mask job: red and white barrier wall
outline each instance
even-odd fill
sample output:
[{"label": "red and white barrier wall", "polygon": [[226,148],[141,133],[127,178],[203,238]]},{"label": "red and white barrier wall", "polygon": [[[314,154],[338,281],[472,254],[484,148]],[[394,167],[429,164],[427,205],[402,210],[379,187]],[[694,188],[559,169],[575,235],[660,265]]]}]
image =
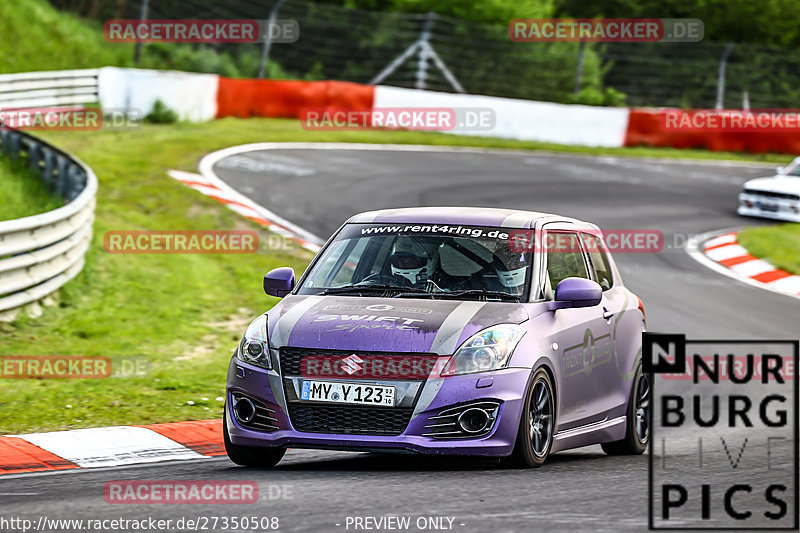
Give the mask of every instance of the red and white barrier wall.
[{"label": "red and white barrier wall", "polygon": [[573,145],[613,147],[622,146],[625,141],[629,110],[625,108],[617,108],[562,104],[476,95],[456,94],[383,86],[376,86],[375,91],[375,108],[413,108],[428,107],[451,108],[489,108],[495,112],[496,124],[490,131],[470,131],[453,133],[476,136],[483,136]]},{"label": "red and white barrier wall", "polygon": [[160,99],[168,108],[176,112],[181,120],[197,122],[212,120],[217,116],[217,96],[220,77],[214,74],[203,74],[173,71],[163,71],[110,67],[99,68],[98,81],[98,95],[102,109],[117,109],[136,110],[145,115],[151,111],[156,100]]},{"label": "red and white barrier wall", "polygon": [[606,147],[645,146],[684,148],[701,148],[715,151],[800,153],[800,136],[796,131],[764,129],[756,132],[667,130],[665,115],[680,113],[691,115],[696,111],[634,109],[571,105],[476,95],[457,94],[333,81],[268,80],[234,79],[208,74],[104,67],[98,77],[100,103],[105,108],[126,108],[148,113],[159,98],[183,120],[202,121],[226,117],[266,117],[299,118],[303,109],[369,110],[375,108],[489,108],[495,111],[496,125],[489,131],[468,131],[451,133],[571,145]]},{"label": "red and white barrier wall", "polygon": [[356,83],[335,81],[263,80],[220,78],[217,95],[217,118],[232,116],[243,118],[255,117],[299,118],[303,109],[316,108],[370,110],[373,106],[375,87]]},{"label": "red and white barrier wall", "polygon": [[692,117],[699,113],[707,112],[693,110],[683,111],[672,109],[651,110],[645,109],[631,109],[624,146],[645,146],[704,149],[718,151],[761,153],[771,152],[793,154],[800,154],[800,129],[793,131],[785,127],[781,129],[762,128],[757,131],[729,131],[713,130],[701,131],[688,129],[666,128],[668,113],[671,123],[693,123]]}]

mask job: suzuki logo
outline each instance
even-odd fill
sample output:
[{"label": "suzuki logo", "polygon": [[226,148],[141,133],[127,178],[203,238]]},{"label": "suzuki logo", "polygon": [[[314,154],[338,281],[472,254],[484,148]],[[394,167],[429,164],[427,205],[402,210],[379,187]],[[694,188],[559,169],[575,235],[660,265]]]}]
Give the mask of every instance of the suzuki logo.
[{"label": "suzuki logo", "polygon": [[363,369],[360,363],[364,361],[355,354],[349,356],[342,359],[342,369],[346,372],[351,375]]}]

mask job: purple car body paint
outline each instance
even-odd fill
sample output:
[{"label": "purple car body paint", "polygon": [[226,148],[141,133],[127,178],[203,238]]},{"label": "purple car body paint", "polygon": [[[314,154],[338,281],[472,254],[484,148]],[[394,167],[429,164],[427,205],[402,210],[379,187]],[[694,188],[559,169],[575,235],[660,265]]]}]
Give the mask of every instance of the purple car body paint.
[{"label": "purple car body paint", "polygon": [[[353,216],[333,235],[295,285],[293,270],[284,267],[265,275],[264,290],[284,299],[251,324],[228,365],[225,438],[230,458],[242,465],[276,464],[287,447],[516,457],[528,466],[539,466],[551,452],[601,443],[608,452],[641,453],[646,446],[647,385],[639,367],[644,316],[640,299],[626,288],[596,226],[558,215],[484,208],[411,208],[371,212]],[[567,242],[567,247],[514,246],[522,231],[532,243]]]}]

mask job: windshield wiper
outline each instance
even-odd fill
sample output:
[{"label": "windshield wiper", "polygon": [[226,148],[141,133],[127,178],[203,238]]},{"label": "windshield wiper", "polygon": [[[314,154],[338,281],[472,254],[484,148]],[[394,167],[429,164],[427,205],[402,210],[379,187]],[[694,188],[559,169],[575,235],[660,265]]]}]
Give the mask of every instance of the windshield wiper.
[{"label": "windshield wiper", "polygon": [[357,293],[373,291],[382,291],[397,290],[407,292],[415,291],[426,292],[425,290],[411,287],[405,287],[396,285],[382,284],[366,284],[364,285],[353,285],[338,287],[334,287],[328,288],[317,294],[320,295],[343,294],[353,293]]},{"label": "windshield wiper", "polygon": [[451,292],[437,293],[437,296],[440,296],[450,298],[457,298],[467,296],[479,296],[487,298],[496,298],[508,301],[520,302],[520,297],[501,291],[492,291],[476,289],[469,289],[471,290],[466,290]]}]

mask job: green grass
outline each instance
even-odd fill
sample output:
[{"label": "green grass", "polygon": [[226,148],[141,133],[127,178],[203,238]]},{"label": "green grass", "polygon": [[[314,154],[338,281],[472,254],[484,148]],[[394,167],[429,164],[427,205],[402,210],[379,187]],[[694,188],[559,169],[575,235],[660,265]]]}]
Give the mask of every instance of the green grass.
[{"label": "green grass", "polygon": [[[214,399],[223,395],[227,362],[248,321],[278,301],[264,295],[260,287],[264,271],[287,264],[301,271],[311,256],[300,248],[247,255],[121,255],[105,253],[102,246],[103,233],[114,230],[254,229],[255,225],[216,202],[167,177],[167,169],[195,170],[202,155],[228,146],[261,141],[299,141],[405,143],[521,149],[543,149],[574,153],[693,158],[765,159],[769,157],[658,149],[597,149],[417,132],[320,132],[302,130],[298,121],[273,119],[226,119],[202,124],[146,125],[139,129],[90,132],[49,132],[42,137],[78,156],[94,169],[100,182],[93,239],[83,272],[61,290],[55,306],[46,307],[43,316],[33,319],[22,315],[12,324],[0,324],[0,355],[77,355],[144,358],[151,367],[147,375],[94,380],[0,380],[0,434],[122,424],[139,424],[220,417],[222,405]],[[773,160],[785,163],[789,158],[781,155]]]},{"label": "green grass", "polygon": [[31,173],[19,164],[15,165],[9,162],[6,158],[0,157],[0,221],[20,218],[37,214],[51,210],[61,206],[63,202],[58,196],[51,194],[47,187],[38,176]]},{"label": "green grass", "polygon": [[737,239],[739,243],[752,255],[766,260],[778,268],[794,274],[800,275],[800,223],[789,223],[772,226],[749,228],[739,233]]},{"label": "green grass", "polygon": [[99,25],[85,22],[72,15],[60,12],[43,0],[0,0],[0,73],[38,70],[89,68],[110,65],[124,66],[132,62],[133,45],[111,45],[104,40],[102,29]]},{"label": "green grass", "polygon": [[[244,50],[238,50],[235,56],[229,53],[218,53],[208,48],[198,48],[184,44],[148,44],[142,47],[141,62],[135,66],[133,61],[134,44],[110,43],[105,40],[101,24],[96,21],[84,20],[69,13],[59,11],[45,0],[0,0],[0,73],[8,73],[49,70],[92,68],[108,66],[172,69],[200,72],[211,72],[233,77],[256,76],[261,48],[254,45]],[[268,69],[271,77],[283,77],[287,76],[275,63],[269,62]]]}]

